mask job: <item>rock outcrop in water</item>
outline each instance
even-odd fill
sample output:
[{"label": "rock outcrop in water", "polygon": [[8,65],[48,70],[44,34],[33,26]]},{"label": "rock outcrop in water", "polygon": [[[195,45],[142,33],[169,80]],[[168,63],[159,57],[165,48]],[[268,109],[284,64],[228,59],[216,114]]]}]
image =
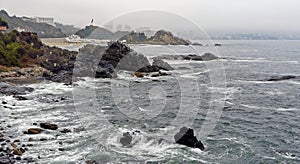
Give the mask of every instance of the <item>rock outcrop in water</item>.
[{"label": "rock outcrop in water", "polygon": [[127,133],[123,133],[123,136],[120,140],[120,144],[121,142],[122,146],[129,146],[133,143],[131,143],[132,141],[132,137],[128,131]]},{"label": "rock outcrop in water", "polygon": [[174,70],[174,68],[169,65],[169,64],[158,57],[154,57],[153,60],[152,66],[153,65],[159,67],[161,69],[169,71],[170,70]]},{"label": "rock outcrop in water", "polygon": [[[151,65],[147,58],[143,55],[136,52],[121,42],[114,42],[107,46],[102,46],[88,45],[80,49],[80,56],[78,52],[65,50],[57,47],[51,47],[44,45],[34,33],[24,32],[18,33],[20,32],[15,31],[13,36],[16,36],[15,39],[11,39],[12,43],[16,43],[21,45],[25,45],[21,55],[16,58],[17,62],[20,62],[19,67],[11,68],[9,72],[0,73],[0,77],[6,78],[1,80],[7,81],[10,80],[15,82],[20,81],[20,83],[27,81],[29,83],[44,79],[56,82],[62,82],[70,84],[75,70],[76,76],[87,77],[85,76],[100,78],[111,78],[116,77],[116,73],[121,70],[144,73],[157,72],[161,69],[166,70],[172,70],[171,66],[159,59],[155,59],[153,64]],[[35,52],[39,53],[31,53],[33,48]],[[7,65],[7,67],[16,66],[14,65]],[[74,70],[75,64],[77,69]]]},{"label": "rock outcrop in water", "polygon": [[[87,76],[87,74],[96,75],[96,78],[109,78],[116,77],[116,73],[120,70],[130,71],[135,72],[145,72],[143,73],[157,72],[160,70],[159,66],[151,65],[147,58],[145,56],[134,51],[123,43],[117,41],[112,43],[108,47],[102,46],[88,45],[79,50],[82,57],[78,61],[76,68],[80,68],[75,70],[77,75]],[[92,70],[86,72],[84,70]],[[86,75],[83,73],[87,73]],[[98,64],[95,63],[98,62]]]},{"label": "rock outcrop in water", "polygon": [[185,55],[167,55],[156,57],[160,59],[173,60],[186,60],[203,61],[207,61],[219,59],[220,58],[211,53],[206,53],[202,55],[191,54]]},{"label": "rock outcrop in water", "polygon": [[58,125],[49,123],[40,123],[40,127],[46,129],[53,130],[57,130],[58,129]]},{"label": "rock outcrop in water", "polygon": [[122,41],[125,40],[129,44],[143,44],[162,45],[189,45],[190,43],[190,41],[174,36],[171,32],[163,30],[162,30],[155,32],[154,36],[149,37],[151,38],[146,38],[145,34],[144,33],[140,33],[132,32],[131,33],[120,38],[118,39]]},{"label": "rock outcrop in water", "polygon": [[265,80],[268,81],[280,81],[293,79],[298,78],[296,76],[292,75],[284,75],[282,76],[278,76],[270,77],[272,78]]},{"label": "rock outcrop in water", "polygon": [[33,91],[35,89],[28,87],[23,87],[12,84],[7,83],[3,82],[0,82],[0,93],[6,95],[25,95],[25,94]]},{"label": "rock outcrop in water", "polygon": [[197,148],[201,150],[204,150],[204,146],[201,141],[196,138],[196,136],[194,136],[194,132],[193,129],[187,128],[188,127],[184,127],[180,129],[180,130],[174,137],[176,143],[187,146],[193,148]]}]

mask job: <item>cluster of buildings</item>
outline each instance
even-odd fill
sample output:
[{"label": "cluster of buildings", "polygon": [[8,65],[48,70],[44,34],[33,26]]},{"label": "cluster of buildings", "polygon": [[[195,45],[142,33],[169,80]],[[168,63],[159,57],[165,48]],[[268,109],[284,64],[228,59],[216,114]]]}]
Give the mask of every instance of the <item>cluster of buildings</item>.
[{"label": "cluster of buildings", "polygon": [[48,17],[32,17],[34,18],[26,17],[22,17],[22,20],[27,21],[29,21],[39,23],[46,23],[50,25],[54,26],[54,18]]},{"label": "cluster of buildings", "polygon": [[[50,25],[55,26],[54,22],[54,18],[46,17],[35,17],[31,18],[27,17],[22,17],[22,20],[27,21],[29,21],[39,23],[45,23]],[[7,22],[3,21],[5,20],[0,20],[0,31],[6,31],[8,29],[8,25]],[[25,29],[19,27],[14,30],[16,30],[22,32],[20,31],[25,31]]]}]

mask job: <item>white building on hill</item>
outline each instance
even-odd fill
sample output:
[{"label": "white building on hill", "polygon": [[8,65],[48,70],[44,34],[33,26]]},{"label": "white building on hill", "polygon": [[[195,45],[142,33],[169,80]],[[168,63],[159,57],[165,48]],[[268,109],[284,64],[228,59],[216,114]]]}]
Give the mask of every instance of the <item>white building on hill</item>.
[{"label": "white building on hill", "polygon": [[46,17],[34,17],[33,20],[34,22],[41,23],[46,23],[54,26],[54,18]]}]

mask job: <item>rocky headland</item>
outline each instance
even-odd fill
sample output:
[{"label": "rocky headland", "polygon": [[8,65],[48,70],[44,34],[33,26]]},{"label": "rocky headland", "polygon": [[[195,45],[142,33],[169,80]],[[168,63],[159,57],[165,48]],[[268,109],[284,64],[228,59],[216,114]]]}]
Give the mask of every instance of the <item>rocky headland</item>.
[{"label": "rocky headland", "polygon": [[174,36],[171,32],[163,30],[159,30],[161,31],[158,31],[152,36],[148,38],[146,36],[144,33],[140,33],[132,32],[127,35],[126,35],[122,37],[118,39],[122,41],[124,40],[129,44],[143,44],[162,45],[190,45],[191,43],[190,41]]},{"label": "rocky headland", "polygon": [[116,40],[121,37],[128,34],[130,32],[126,31],[119,31],[115,32],[115,33],[108,30],[104,28],[97,26],[90,25],[88,26],[87,26],[83,29],[78,30],[75,34],[76,35],[80,36],[82,38],[94,39],[107,40]]}]

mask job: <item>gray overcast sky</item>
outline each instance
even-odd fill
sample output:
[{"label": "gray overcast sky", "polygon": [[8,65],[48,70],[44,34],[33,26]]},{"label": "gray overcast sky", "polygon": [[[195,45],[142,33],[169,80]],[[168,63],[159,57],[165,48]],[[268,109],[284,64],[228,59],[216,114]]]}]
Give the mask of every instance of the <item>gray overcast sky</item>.
[{"label": "gray overcast sky", "polygon": [[300,0],[0,0],[0,8],[8,11],[10,15],[24,16],[43,16],[54,17],[55,21],[67,24],[73,24],[80,27],[87,25],[93,17],[96,24],[102,24],[123,13],[146,9],[152,9],[173,12],[191,19],[205,29],[211,31],[269,31],[292,32],[300,32]]}]

